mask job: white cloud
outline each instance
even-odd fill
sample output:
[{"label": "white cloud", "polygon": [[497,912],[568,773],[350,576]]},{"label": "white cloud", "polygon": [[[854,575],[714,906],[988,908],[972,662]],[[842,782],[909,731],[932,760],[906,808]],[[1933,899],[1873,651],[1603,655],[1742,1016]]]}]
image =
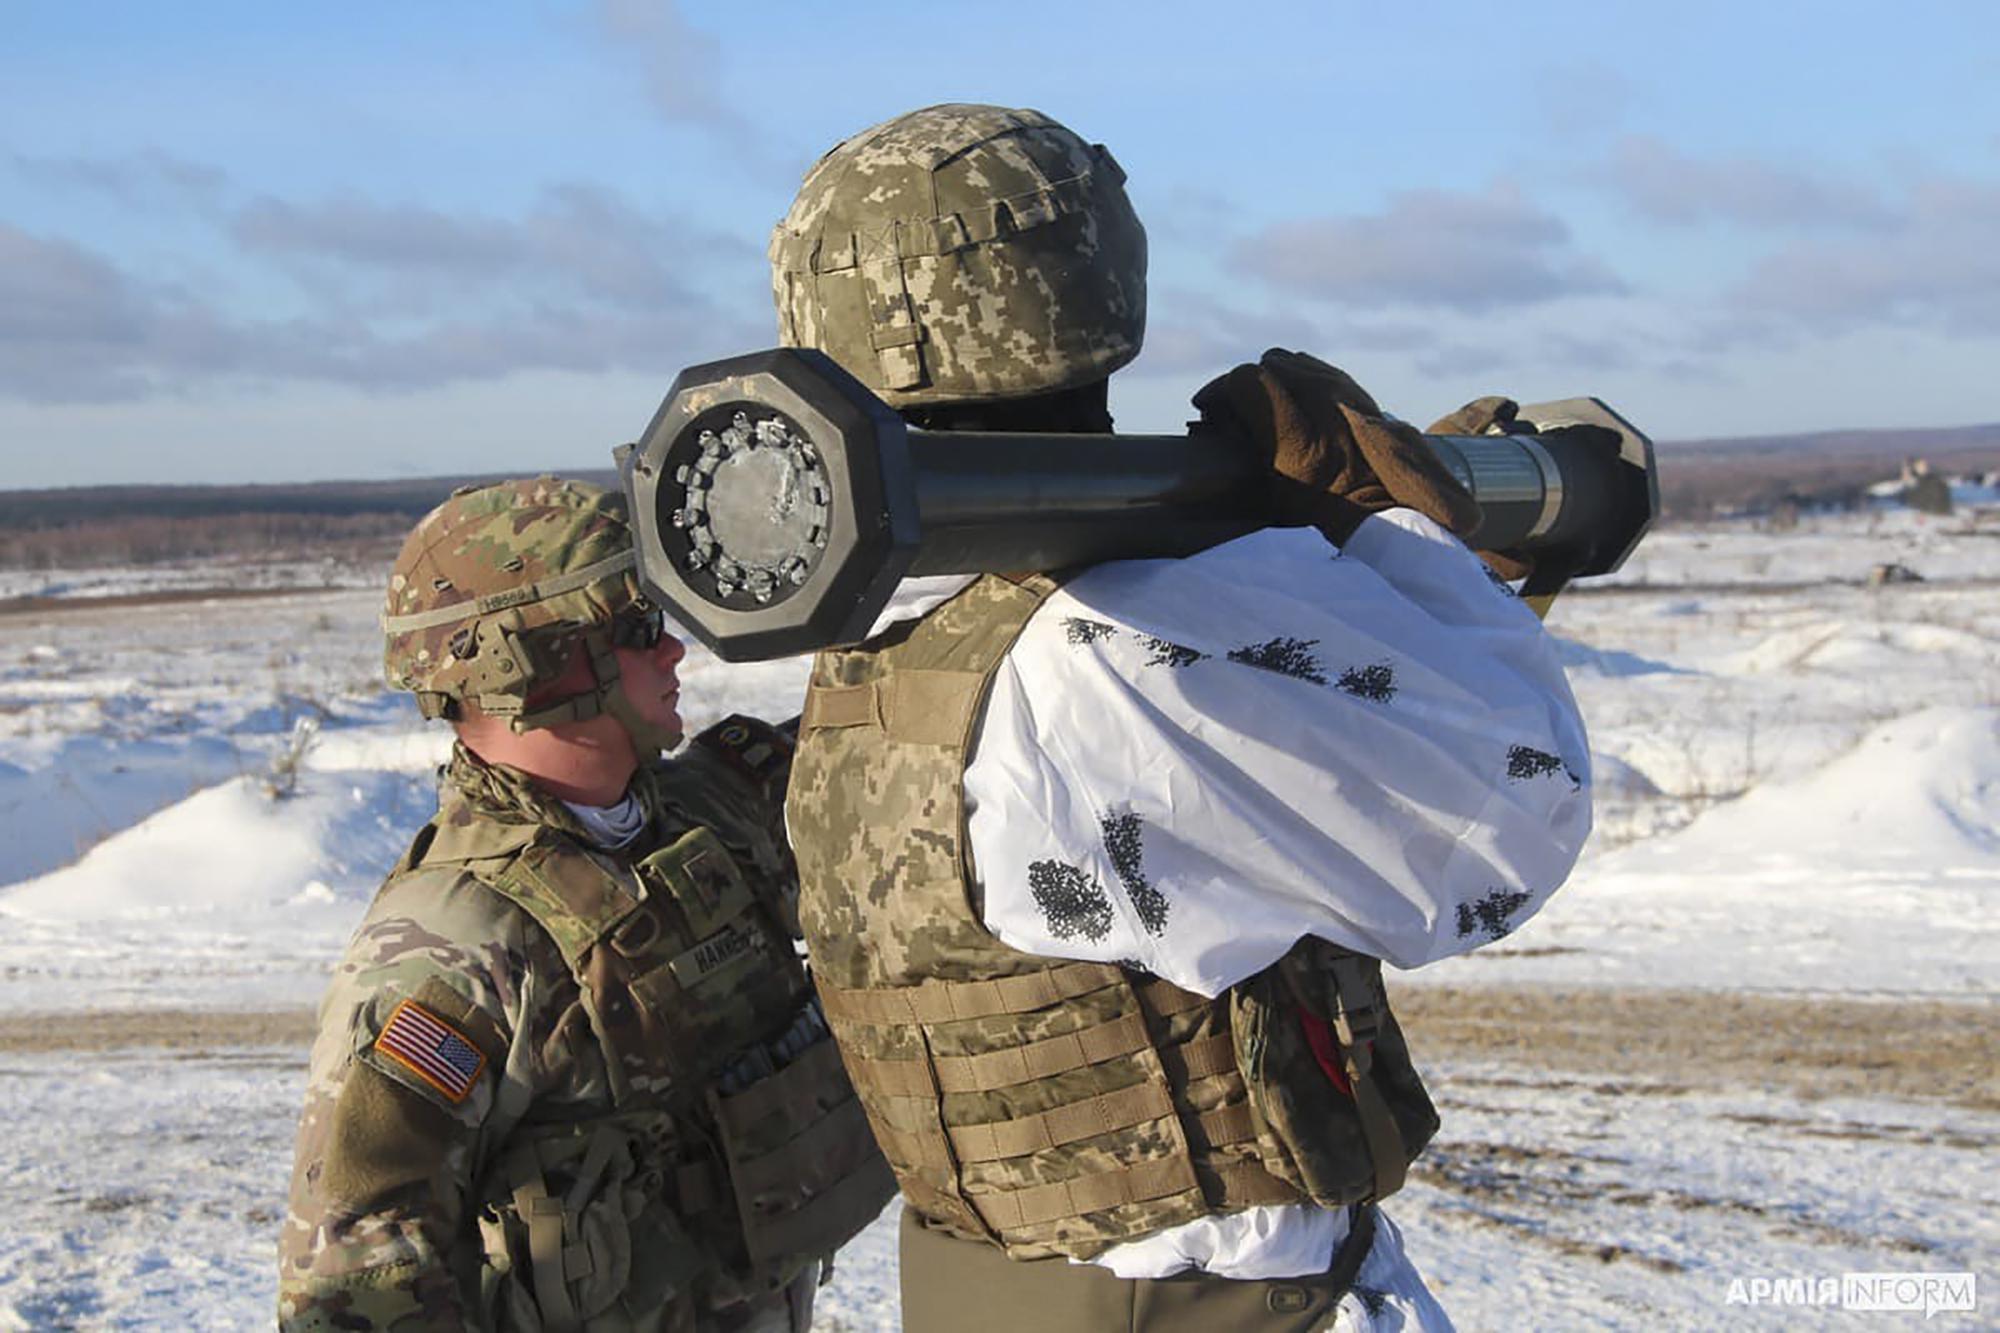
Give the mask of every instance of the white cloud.
[{"label": "white cloud", "polygon": [[190,205],[201,207],[213,204],[226,184],[226,173],[215,167],[182,159],[153,147],[110,157],[43,157],[15,154],[9,163],[19,176],[37,186],[84,190],[108,195],[131,206]]},{"label": "white cloud", "polygon": [[1620,140],[1606,161],[1590,172],[1588,178],[1608,188],[1641,216],[1668,224],[1688,224],[1716,220],[1771,227],[1839,227],[1877,229],[1892,225],[1896,212],[1876,187],[1842,179],[1822,169],[1769,162],[1754,158],[1704,159],[1683,152],[1656,137],[1634,135]]},{"label": "white cloud", "polygon": [[687,361],[740,349],[766,337],[760,263],[745,263],[742,299],[721,299],[684,283],[675,265],[686,254],[712,252],[713,240],[639,214],[605,194],[557,191],[529,217],[515,221],[462,218],[346,200],[310,209],[267,199],[243,215],[235,232],[254,252],[319,267],[300,314],[284,319],[237,311],[201,293],[150,280],[70,240],[40,236],[0,222],[0,394],[28,401],[109,401],[187,393],[224,382],[322,382],[376,389],[414,389],[538,370],[597,372],[620,369],[664,372]]},{"label": "white cloud", "polygon": [[1570,296],[1623,292],[1624,284],[1604,263],[1575,251],[1564,220],[1532,203],[1511,185],[1497,182],[1477,194],[1436,189],[1399,192],[1380,213],[1276,223],[1236,244],[1229,259],[1234,267],[1283,291],[1352,307],[1424,306],[1476,312],[1536,304]]},{"label": "white cloud", "polygon": [[1933,177],[1914,186],[1890,227],[1878,234],[1790,246],[1761,260],[1729,296],[1732,309],[1748,318],[1787,321],[1821,331],[1889,325],[1921,328],[1974,338],[2000,335],[2000,183]]},{"label": "white cloud", "polygon": [[690,25],[675,0],[597,0],[594,16],[598,28],[617,50],[637,63],[653,106],[665,120],[708,130],[742,146],[755,146],[756,130],[732,103],[739,94],[725,88],[719,39]]}]

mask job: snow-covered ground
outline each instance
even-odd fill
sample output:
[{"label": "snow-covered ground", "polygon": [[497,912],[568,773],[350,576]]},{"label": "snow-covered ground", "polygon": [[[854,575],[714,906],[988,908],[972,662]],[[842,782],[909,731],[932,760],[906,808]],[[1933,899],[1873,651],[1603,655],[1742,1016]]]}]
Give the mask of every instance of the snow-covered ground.
[{"label": "snow-covered ground", "polygon": [[[1490,1006],[1492,1049],[1439,1032],[1428,1060],[1447,1127],[1395,1211],[1417,1258],[1465,1327],[1644,1328],[1786,1324],[1829,1312],[1726,1304],[1731,1280],[1889,1270],[2000,1272],[2000,1228],[1986,1198],[2000,1132],[1991,1014],[2000,983],[2000,522],[1889,511],[1761,532],[1749,524],[1656,532],[1618,577],[1563,599],[1551,619],[1591,725],[1602,797],[1598,832],[1574,880],[1541,917],[1487,951],[1403,979],[1424,990],[1412,1028],[1420,1059],[1432,1009],[1458,1025]],[[160,576],[108,570],[0,579],[0,595],[109,596],[152,588],[267,587],[272,596],[0,615],[0,1124],[0,1328],[265,1327],[309,1007],[367,896],[428,810],[443,737],[379,684],[372,573],[231,568]],[[1692,1028],[1746,1012],[1702,997],[1754,997],[1760,1024],[1800,1023],[1802,1041],[1834,1042],[1831,1082],[1774,1055],[1768,1075],[1722,1056],[1772,1038],[1719,1023],[1671,1068],[1646,1065],[1647,1042],[1549,1024],[1528,1056],[1504,1053],[1523,1000],[1611,1023],[1615,998],[1656,994]],[[1939,1013],[1967,1019],[1953,1085],[1926,1088],[1921,1058],[1874,1082],[1863,1034],[1843,1047],[1814,1014],[1859,1000],[1890,1016],[1925,1005],[1900,1045],[1925,1046]],[[804,663],[726,668],[697,649],[683,669],[689,718],[795,712]],[[847,1253],[822,1306],[821,1328],[895,1328],[892,1217]],[[1869,587],[1870,569],[1894,562],[1924,579]]]}]

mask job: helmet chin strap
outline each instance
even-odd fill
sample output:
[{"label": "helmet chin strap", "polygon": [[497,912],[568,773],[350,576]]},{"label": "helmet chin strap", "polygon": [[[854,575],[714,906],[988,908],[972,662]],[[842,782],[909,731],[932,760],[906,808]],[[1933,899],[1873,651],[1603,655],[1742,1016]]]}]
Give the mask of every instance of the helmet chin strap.
[{"label": "helmet chin strap", "polygon": [[601,630],[587,633],[583,640],[597,684],[589,689],[534,710],[521,710],[509,718],[510,729],[518,733],[605,715],[613,717],[626,731],[642,764],[680,745],[684,734],[680,728],[646,720],[627,694],[609,633]]},{"label": "helmet chin strap", "polygon": [[632,740],[641,762],[645,763],[681,745],[684,733],[681,728],[648,721],[641,716],[626,692],[622,679],[614,679],[607,687],[601,687],[603,710],[621,723]]}]

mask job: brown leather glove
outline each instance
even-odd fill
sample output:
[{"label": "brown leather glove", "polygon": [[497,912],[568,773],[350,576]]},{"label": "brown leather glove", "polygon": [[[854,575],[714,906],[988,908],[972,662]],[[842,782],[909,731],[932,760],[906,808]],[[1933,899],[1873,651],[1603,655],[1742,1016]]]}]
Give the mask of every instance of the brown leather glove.
[{"label": "brown leather glove", "polygon": [[1311,355],[1272,348],[1255,364],[1242,364],[1204,386],[1192,399],[1204,420],[1234,434],[1263,452],[1274,474],[1272,501],[1280,521],[1317,526],[1335,543],[1344,543],[1367,514],[1398,506],[1413,508],[1463,536],[1480,522],[1478,506],[1408,424],[1385,419],[1373,399],[1347,374]]},{"label": "brown leather glove", "polygon": [[1474,553],[1483,561],[1496,577],[1508,583],[1514,583],[1528,578],[1536,567],[1531,557],[1518,553],[1507,553],[1490,550],[1478,550]]},{"label": "brown leather glove", "polygon": [[1496,432],[1510,434],[1531,432],[1530,425],[1517,421],[1518,405],[1514,400],[1501,396],[1484,396],[1470,402],[1428,426],[1425,433],[1440,435],[1480,435]]}]

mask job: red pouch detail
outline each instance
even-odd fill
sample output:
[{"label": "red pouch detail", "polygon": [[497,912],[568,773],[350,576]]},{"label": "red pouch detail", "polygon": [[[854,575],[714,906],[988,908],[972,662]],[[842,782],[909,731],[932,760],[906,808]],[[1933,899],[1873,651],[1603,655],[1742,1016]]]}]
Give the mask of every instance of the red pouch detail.
[{"label": "red pouch detail", "polygon": [[1329,1080],[1343,1095],[1352,1096],[1351,1087],[1345,1073],[1336,1038],[1329,1022],[1310,1013],[1303,1005],[1295,1006],[1298,1017],[1317,1062]]}]

